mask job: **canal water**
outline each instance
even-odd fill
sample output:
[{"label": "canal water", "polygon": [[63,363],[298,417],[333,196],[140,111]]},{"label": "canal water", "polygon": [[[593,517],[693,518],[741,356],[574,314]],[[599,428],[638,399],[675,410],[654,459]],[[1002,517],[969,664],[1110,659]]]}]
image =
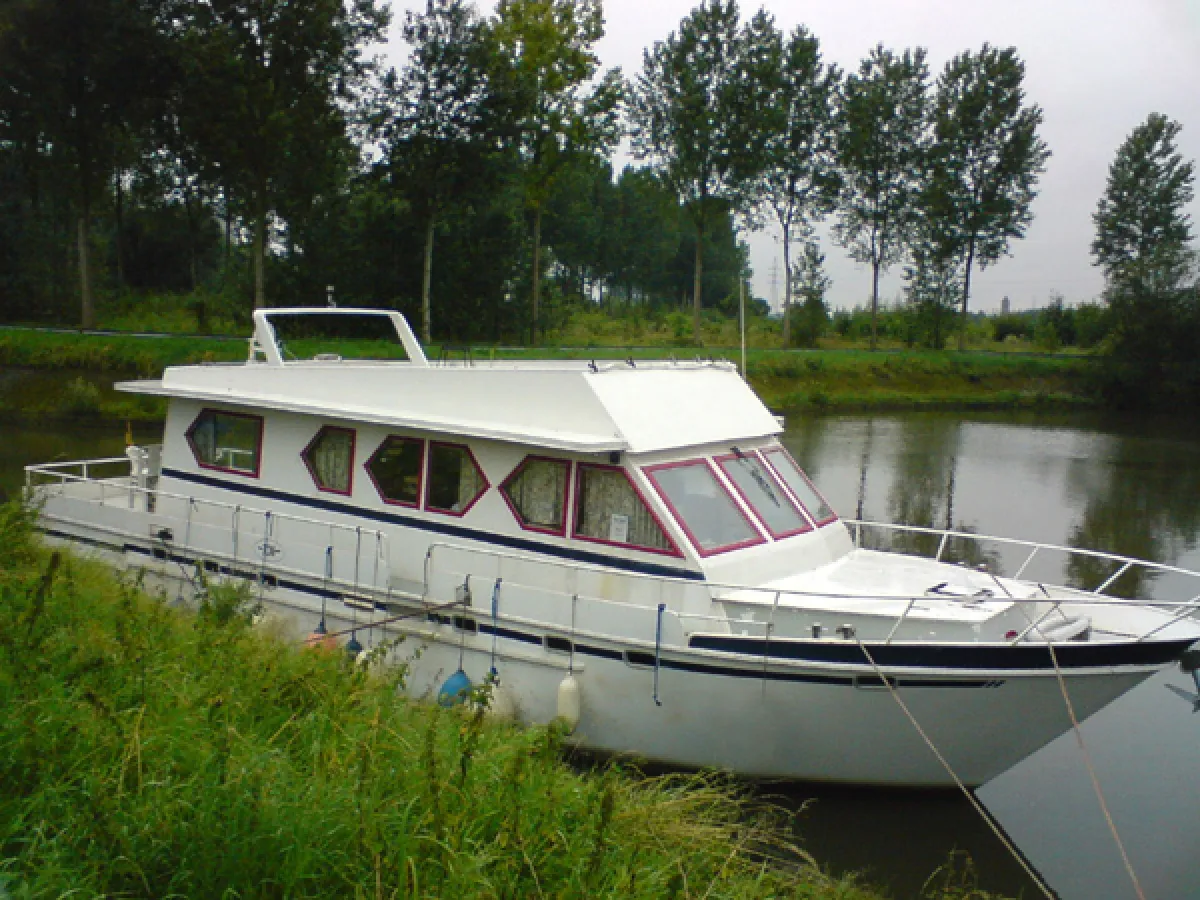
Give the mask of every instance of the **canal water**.
[{"label": "canal water", "polygon": [[[893,413],[792,418],[784,441],[842,516],[941,527],[1099,549],[1200,569],[1200,426],[1176,420],[1126,419],[1081,415]],[[1200,898],[1200,785],[1195,764],[1200,756],[1200,716],[1194,715],[1192,679],[1173,670],[1149,681],[1084,723],[1083,732],[1105,799],[1146,898]],[[1041,896],[965,798],[954,792],[885,791],[771,783],[759,791],[796,810],[794,839],[817,859],[836,871],[859,871],[900,898],[920,896],[925,880],[955,852],[970,855],[982,888],[1014,896]],[[1125,900],[1137,895],[1104,818],[1075,737],[1069,733],[978,791],[979,798],[1063,900]],[[22,485],[24,464],[123,454],[126,424],[99,420],[73,424],[0,423],[0,488],[13,495]],[[1178,599],[1178,583],[1142,580],[1123,586],[1166,599]],[[157,427],[136,426],[135,439],[158,440]],[[997,549],[989,558],[1003,570],[1011,562]],[[1058,578],[1087,578],[1063,566]]]}]

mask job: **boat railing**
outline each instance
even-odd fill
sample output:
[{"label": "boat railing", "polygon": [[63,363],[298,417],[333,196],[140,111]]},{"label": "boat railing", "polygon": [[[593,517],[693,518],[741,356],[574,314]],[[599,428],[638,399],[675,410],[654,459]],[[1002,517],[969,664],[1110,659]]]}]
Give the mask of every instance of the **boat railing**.
[{"label": "boat railing", "polygon": [[[864,538],[873,530],[893,534],[937,538],[937,548],[928,556],[936,561],[943,561],[951,540],[977,545],[994,544],[1028,552],[1010,578],[1014,580],[1021,580],[1039,556],[1054,553],[1076,558],[1112,564],[1113,569],[1105,575],[1099,584],[1091,588],[1078,588],[1082,592],[1095,596],[1120,598],[1106,592],[1124,576],[1139,569],[1148,573],[1177,575],[1200,582],[1200,572],[1171,564],[1159,563],[1109,552],[958,530],[858,520],[843,520],[852,530],[855,546],[864,547]],[[1000,575],[993,558],[981,564],[988,571]],[[919,546],[914,544],[903,551],[911,555],[921,555]]]},{"label": "boat railing", "polygon": [[[587,591],[590,600],[643,610],[654,608],[655,597],[686,635],[704,624],[724,630],[737,628],[758,632],[769,642],[778,624],[777,618],[781,605],[791,612],[797,608],[828,609],[830,603],[844,602],[844,612],[875,605],[875,616],[883,624],[878,637],[888,644],[895,639],[919,602],[929,600],[929,596],[872,595],[787,589],[708,580],[698,581],[678,576],[622,571],[618,576],[631,582],[654,585],[639,602],[621,602],[602,596],[600,591]],[[985,607],[987,603],[1025,607],[1037,613],[1026,616],[1027,624],[1006,640],[1015,645],[1043,628],[1064,602],[1102,603],[1113,606],[1143,607],[1150,605],[1172,612],[1172,618],[1135,638],[1143,641],[1200,609],[1200,593],[1185,600],[1149,600],[1105,594],[1101,589],[1090,591],[1064,589],[1057,586],[1054,595],[1044,590],[1029,596],[1011,595],[995,575],[999,593],[982,600],[967,595],[962,601]],[[486,577],[501,580],[527,566],[560,570],[563,587],[556,592],[561,596],[579,595],[568,584],[583,572],[591,572],[611,586],[615,576],[611,567],[586,562],[539,559],[518,552],[435,542],[427,549],[424,580],[426,598],[433,589],[432,579],[438,570],[437,557],[451,553],[492,560]],[[761,611],[748,615],[703,613],[701,604],[689,603],[679,593],[663,602],[666,585],[703,592],[706,600],[731,604],[743,613],[756,606]],[[1200,587],[1200,573],[1179,567],[1153,563],[1098,551],[1080,551],[1086,555],[1113,561],[1121,566],[1130,563],[1194,578]],[[1016,545],[1071,551],[1048,544],[1013,540]],[[922,533],[943,534],[941,530],[923,528]],[[467,571],[464,566],[454,571],[459,578]],[[877,610],[890,607],[896,612],[886,613]],[[988,541],[988,536],[966,535]],[[481,566],[477,562],[473,567],[479,575]],[[874,523],[848,523],[862,527]],[[1102,588],[1112,583],[1111,577]]]},{"label": "boat railing", "polygon": [[[129,508],[152,515],[154,524],[149,533],[164,556],[186,554],[198,560],[225,561],[230,570],[244,573],[248,566],[261,581],[268,566],[277,572],[321,580],[330,588],[352,593],[367,591],[385,595],[390,577],[390,543],[387,531],[181,494],[147,487],[133,473],[140,464],[127,456],[33,465],[26,467],[26,497],[36,501],[38,490],[61,488],[63,497],[101,507],[112,507],[112,500],[129,498]],[[323,563],[322,568],[301,568],[282,564],[290,540],[293,552],[310,553]],[[118,528],[99,520],[83,522],[54,511],[55,519],[80,527],[114,531]],[[112,478],[95,477],[96,468],[120,463],[131,467],[131,472]],[[199,542],[197,535],[228,529],[228,538]],[[89,487],[95,490],[67,492],[71,486]]]}]

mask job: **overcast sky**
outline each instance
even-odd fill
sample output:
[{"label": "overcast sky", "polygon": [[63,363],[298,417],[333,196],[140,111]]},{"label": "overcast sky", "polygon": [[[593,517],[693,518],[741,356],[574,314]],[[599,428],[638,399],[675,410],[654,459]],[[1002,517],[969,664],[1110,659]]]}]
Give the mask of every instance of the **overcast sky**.
[{"label": "overcast sky", "polygon": [[[839,0],[833,3],[774,0],[762,4],[785,32],[802,23],[820,39],[824,59],[851,70],[877,42],[895,50],[924,46],[933,79],[951,56],[984,43],[1015,47],[1026,64],[1026,95],[1045,111],[1041,135],[1052,150],[1033,208],[1034,219],[1024,239],[1011,245],[1011,256],[972,277],[972,307],[996,310],[1005,294],[1015,310],[1043,306],[1054,291],[1072,303],[1094,298],[1102,288],[1101,276],[1091,263],[1092,214],[1105,185],[1107,169],[1120,142],[1152,112],[1160,112],[1184,125],[1179,146],[1186,159],[1200,159],[1200,0],[894,0]],[[620,66],[627,77],[640,72],[643,50],[676,29],[680,20],[697,4],[692,0],[604,0],[607,33],[598,46],[603,66]],[[870,300],[870,269],[852,261],[825,236],[823,246],[833,284],[829,297],[835,307],[849,307]],[[749,236],[755,293],[770,300],[782,296],[782,267],[775,229]],[[424,2],[396,0],[392,40],[402,46],[398,27],[407,8],[424,8]],[[902,285],[897,272],[885,280],[883,296],[893,298]],[[759,4],[741,3],[742,18],[749,18]],[[492,12],[495,4],[486,0],[477,4],[484,15]],[[1200,201],[1190,207],[1194,225],[1200,218]]]}]

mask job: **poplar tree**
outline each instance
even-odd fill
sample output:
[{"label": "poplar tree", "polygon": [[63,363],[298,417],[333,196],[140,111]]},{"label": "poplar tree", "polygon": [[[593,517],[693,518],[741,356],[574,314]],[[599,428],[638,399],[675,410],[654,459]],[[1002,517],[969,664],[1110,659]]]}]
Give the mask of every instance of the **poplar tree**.
[{"label": "poplar tree", "polygon": [[711,223],[731,210],[739,213],[751,206],[753,193],[748,189],[765,168],[767,129],[763,120],[770,100],[772,68],[778,65],[778,33],[770,17],[761,11],[743,28],[736,0],[705,0],[680,22],[680,28],[644,52],[642,72],[631,89],[630,120],[633,155],[649,162],[684,205],[697,233],[693,273],[693,329],[696,342],[700,341],[704,238]]},{"label": "poplar tree", "polygon": [[541,228],[544,209],[556,179],[571,160],[581,154],[608,151],[619,139],[618,109],[623,97],[623,81],[617,68],[600,74],[595,46],[604,33],[601,0],[499,0],[495,16],[487,28],[491,58],[492,99],[505,143],[516,156],[521,168],[521,185],[526,206],[532,213],[532,239],[531,332],[536,342],[540,323],[541,255]]},{"label": "poplar tree", "polygon": [[[834,210],[841,185],[835,158],[833,120],[841,74],[839,68],[822,64],[818,39],[799,25],[784,45],[781,35],[777,36],[779,64],[770,83],[770,94],[765,106],[766,166],[753,189],[773,213],[780,228],[785,272],[782,336],[783,347],[790,345],[791,308],[795,275],[791,251],[795,237],[810,243],[812,226]],[[807,272],[811,267],[813,249],[806,243],[801,267]]]},{"label": "poplar tree", "polygon": [[1194,162],[1183,158],[1175,143],[1182,126],[1155,112],[1122,143],[1110,167],[1106,188],[1093,217],[1096,229],[1091,252],[1106,276],[1105,298],[1111,308],[1113,327],[1105,354],[1109,394],[1119,403],[1141,406],[1165,406],[1182,403],[1200,404],[1200,283],[1196,282],[1191,220],[1185,209],[1194,197]]},{"label": "poplar tree", "polygon": [[978,53],[964,52],[949,61],[938,80],[933,115],[933,141],[930,154],[929,181],[923,200],[928,217],[937,223],[943,249],[942,264],[961,256],[962,278],[959,349],[964,350],[972,269],[976,263],[982,269],[1006,254],[1011,240],[1022,238],[1032,218],[1031,207],[1038,178],[1051,152],[1036,131],[1043,120],[1040,106],[1026,104],[1023,91],[1024,65],[1013,48],[998,49],[985,43]]},{"label": "poplar tree", "polygon": [[876,349],[880,273],[904,259],[920,188],[924,153],[927,147],[927,71],[925,49],[906,50],[899,56],[879,44],[845,81],[838,117],[837,152],[844,181],[835,238],[855,260],[872,265],[871,323],[871,349]]},{"label": "poplar tree", "polygon": [[364,47],[381,38],[389,15],[372,0],[297,0],[265,3],[258,0],[211,0],[179,5],[178,29],[186,76],[177,104],[181,131],[194,150],[208,180],[221,185],[247,206],[253,233],[254,305],[261,308],[266,303],[264,277],[268,219],[284,199],[286,189],[314,194],[343,175],[346,158],[346,110],[355,104],[371,63],[362,56]]},{"label": "poplar tree", "polygon": [[480,173],[485,153],[485,108],[487,97],[486,56],[482,36],[482,24],[472,4],[464,0],[428,0],[424,14],[409,12],[402,33],[413,54],[398,80],[391,74],[386,85],[395,110],[385,126],[390,179],[398,192],[407,199],[423,226],[424,238],[421,290],[421,334],[427,344],[432,338],[431,287],[435,230],[448,205],[480,188]]}]

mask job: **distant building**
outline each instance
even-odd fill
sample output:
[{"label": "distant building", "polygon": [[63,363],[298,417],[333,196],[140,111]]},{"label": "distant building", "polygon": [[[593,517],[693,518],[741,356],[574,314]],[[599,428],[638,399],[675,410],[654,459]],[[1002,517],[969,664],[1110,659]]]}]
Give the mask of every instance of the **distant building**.
[{"label": "distant building", "polygon": [[1001,308],[1001,315],[1009,315],[1011,311],[1011,307],[1010,298],[1006,295],[1002,297]]}]

